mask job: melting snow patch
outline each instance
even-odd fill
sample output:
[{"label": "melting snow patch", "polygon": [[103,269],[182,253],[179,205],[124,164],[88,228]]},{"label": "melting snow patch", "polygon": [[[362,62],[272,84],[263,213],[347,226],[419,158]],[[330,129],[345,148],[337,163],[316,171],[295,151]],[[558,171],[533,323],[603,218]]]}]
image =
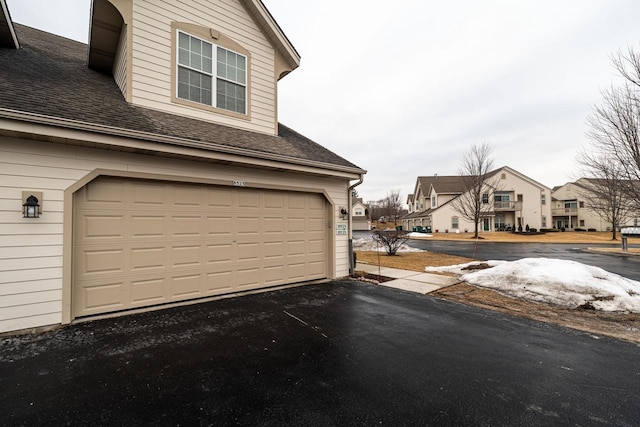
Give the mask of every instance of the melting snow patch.
[{"label": "melting snow patch", "polygon": [[628,279],[600,268],[573,261],[543,258],[527,258],[515,261],[485,261],[491,268],[467,271],[462,269],[481,263],[477,262],[445,267],[426,267],[426,272],[448,272],[460,275],[461,280],[474,285],[493,289],[508,295],[523,299],[575,308],[581,306],[603,311],[640,312],[640,282]]}]

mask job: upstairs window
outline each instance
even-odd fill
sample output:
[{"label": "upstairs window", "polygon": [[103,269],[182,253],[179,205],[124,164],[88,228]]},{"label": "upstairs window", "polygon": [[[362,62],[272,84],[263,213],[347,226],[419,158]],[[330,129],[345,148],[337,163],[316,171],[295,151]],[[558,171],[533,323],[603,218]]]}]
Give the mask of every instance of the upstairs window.
[{"label": "upstairs window", "polygon": [[431,206],[432,208],[436,208],[437,206],[437,200],[435,195],[433,196],[431,196]]},{"label": "upstairs window", "polygon": [[545,194],[541,194],[541,205],[546,205],[546,196]]},{"label": "upstairs window", "polygon": [[241,114],[246,114],[246,108],[247,58],[243,55],[213,44],[178,30],[177,79],[177,97],[183,99]]}]

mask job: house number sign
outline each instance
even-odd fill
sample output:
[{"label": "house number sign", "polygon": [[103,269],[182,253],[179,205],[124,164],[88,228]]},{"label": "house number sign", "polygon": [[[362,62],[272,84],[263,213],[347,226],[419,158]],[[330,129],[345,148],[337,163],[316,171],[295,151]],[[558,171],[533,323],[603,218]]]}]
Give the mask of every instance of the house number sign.
[{"label": "house number sign", "polygon": [[336,234],[339,235],[347,235],[347,224],[336,224]]},{"label": "house number sign", "polygon": [[244,187],[245,185],[245,181],[232,180],[232,185],[235,186]]}]

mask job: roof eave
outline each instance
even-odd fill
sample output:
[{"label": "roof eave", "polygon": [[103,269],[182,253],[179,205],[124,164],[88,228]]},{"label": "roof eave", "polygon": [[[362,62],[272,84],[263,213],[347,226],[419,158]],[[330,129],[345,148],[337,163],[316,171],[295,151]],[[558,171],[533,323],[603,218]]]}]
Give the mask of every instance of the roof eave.
[{"label": "roof eave", "polygon": [[0,8],[2,9],[2,13],[0,16],[0,25],[4,26],[3,30],[6,31],[0,31],[0,34],[4,34],[4,37],[0,37],[0,45],[6,47],[10,48],[19,49],[20,45],[15,31],[8,7],[5,0],[0,0]]},{"label": "roof eave", "polygon": [[328,163],[312,160],[295,158],[278,154],[268,153],[210,143],[204,143],[200,141],[176,137],[107,126],[84,122],[5,109],[0,109],[0,119],[7,119],[37,125],[52,126],[72,130],[123,138],[126,139],[144,141],[191,148],[212,152],[280,163],[337,172],[341,174],[348,174],[358,178],[368,172],[359,168]]},{"label": "roof eave", "polygon": [[300,64],[301,57],[295,48],[261,0],[243,0],[244,4],[271,41],[276,49],[283,57],[286,62],[292,70],[296,69]]}]

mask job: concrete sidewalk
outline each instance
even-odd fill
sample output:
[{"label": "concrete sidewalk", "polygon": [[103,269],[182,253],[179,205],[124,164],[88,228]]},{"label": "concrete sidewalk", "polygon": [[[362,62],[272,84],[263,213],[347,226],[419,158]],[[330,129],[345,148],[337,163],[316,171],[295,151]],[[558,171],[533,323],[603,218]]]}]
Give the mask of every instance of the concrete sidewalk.
[{"label": "concrete sidewalk", "polygon": [[459,279],[455,277],[451,277],[428,273],[422,273],[411,271],[382,267],[379,268],[375,265],[361,263],[357,263],[355,270],[391,278],[396,279],[380,283],[380,285],[412,292],[427,294],[443,287],[459,283]]}]

